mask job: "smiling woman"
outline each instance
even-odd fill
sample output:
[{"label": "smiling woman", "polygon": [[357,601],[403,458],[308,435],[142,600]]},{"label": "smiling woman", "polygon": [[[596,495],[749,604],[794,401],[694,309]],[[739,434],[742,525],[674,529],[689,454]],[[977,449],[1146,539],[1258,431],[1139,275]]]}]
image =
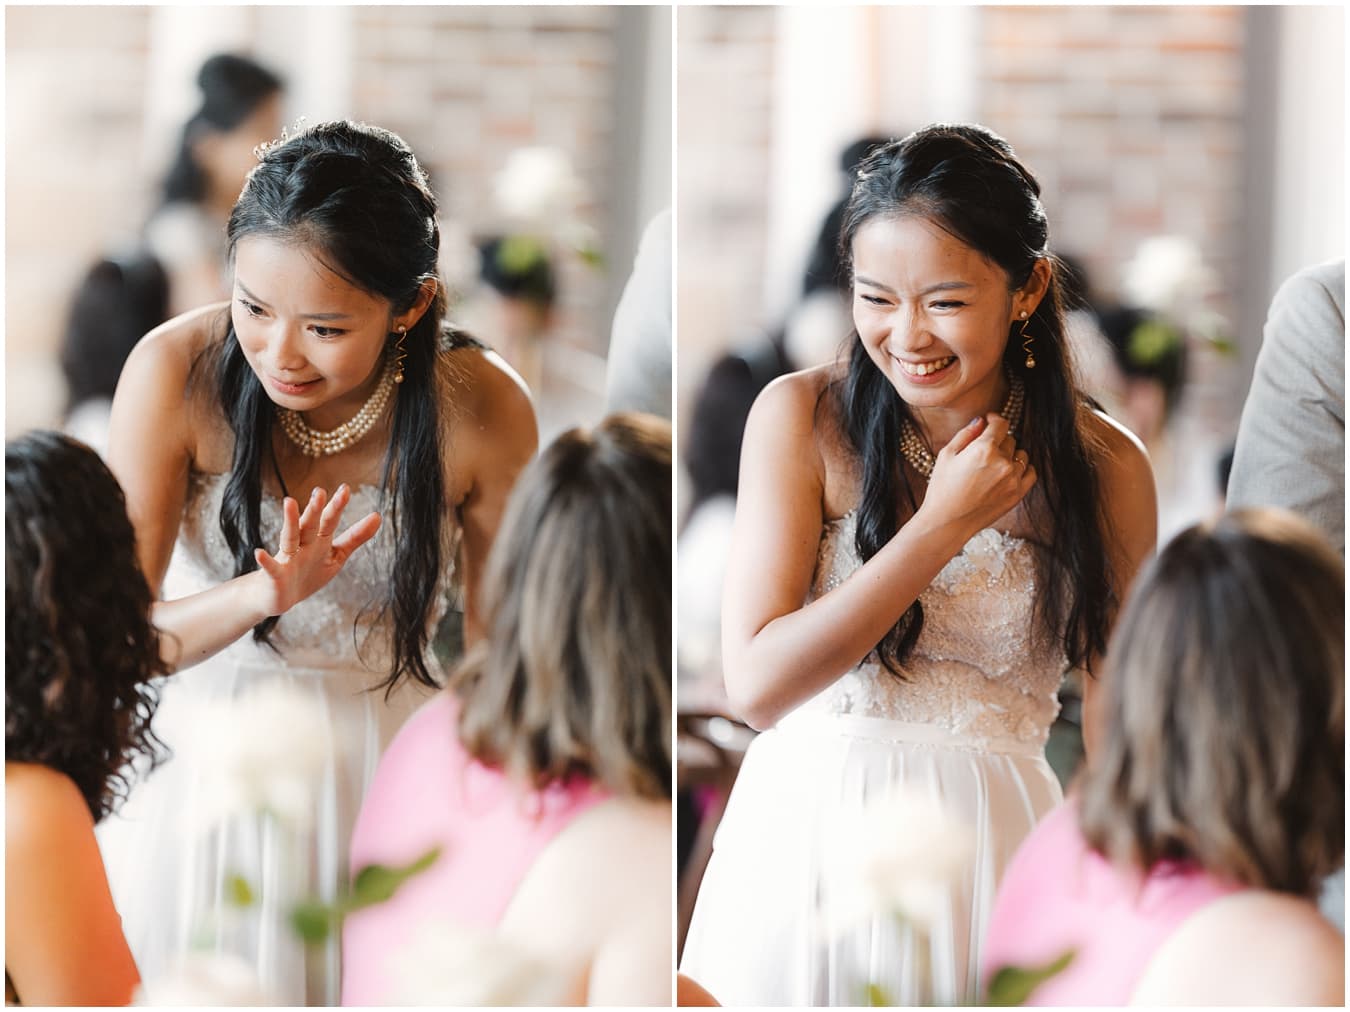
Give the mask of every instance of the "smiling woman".
[{"label": "smiling woman", "polygon": [[[399,137],[381,129],[340,122],[315,127],[267,148],[232,211],[228,233],[234,278],[232,302],[186,313],[145,337],[127,363],[114,403],[109,461],[124,489],[165,646],[166,662],[181,671],[166,680],[157,727],[175,758],[137,786],[123,813],[100,830],[111,882],[139,966],[152,977],[205,935],[217,948],[249,957],[270,997],[283,1004],[336,1001],[339,972],[336,944],[305,948],[286,925],[291,909],[302,897],[333,902],[345,877],[347,840],[376,756],[427,691],[443,683],[429,640],[451,593],[462,593],[466,639],[479,638],[478,579],[511,486],[537,445],[533,412],[520,381],[494,354],[444,325],[445,298],[436,271],[439,242],[435,200],[414,155]],[[295,743],[325,758],[296,825],[286,826],[261,813],[243,813],[200,832],[193,825],[205,806],[200,723],[224,711],[224,703],[280,690],[323,715],[324,741]],[[223,916],[240,874],[256,894],[250,908]],[[364,515],[344,531],[341,517],[353,502]]]},{"label": "smiling woman", "polygon": [[[1002,139],[981,126],[933,126],[876,149],[861,165],[843,219],[840,248],[851,269],[855,337],[849,361],[784,376],[759,395],[746,427],[736,516],[723,599],[723,661],[729,699],[748,723],[766,729],[747,750],[694,910],[680,969],[725,1005],[864,1005],[880,990],[897,1004],[962,1004],[979,996],[979,946],[994,887],[1018,843],[1061,796],[1043,750],[1066,668],[1095,669],[1118,602],[1155,538],[1156,511],[1150,467],[1135,441],[1094,409],[1074,384],[1066,357],[1058,277],[1037,184]],[[880,910],[841,926],[856,843],[840,831],[895,789],[924,795],[977,842],[949,885],[934,886],[922,928],[898,928],[894,911]]]}]

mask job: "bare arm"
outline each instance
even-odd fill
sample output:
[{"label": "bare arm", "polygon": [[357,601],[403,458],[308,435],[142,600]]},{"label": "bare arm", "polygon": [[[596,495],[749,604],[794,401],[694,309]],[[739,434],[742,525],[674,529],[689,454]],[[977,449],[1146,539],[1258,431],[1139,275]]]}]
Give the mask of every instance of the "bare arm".
[{"label": "bare arm", "polygon": [[62,774],[41,766],[6,763],[5,967],[24,1005],[127,1005],[140,978],[112,899],[89,811],[75,784]]},{"label": "bare arm", "polygon": [[456,448],[460,459],[470,467],[473,481],[457,509],[462,534],[460,564],[464,591],[465,644],[470,645],[480,641],[484,634],[480,604],[482,574],[515,481],[538,448],[537,422],[522,380],[496,355],[468,349],[460,352],[468,361],[474,393],[474,413],[459,420]]},{"label": "bare arm", "polygon": [[[1112,568],[1117,599],[1122,609],[1139,570],[1156,549],[1158,511],[1155,485],[1151,467],[1141,443],[1132,434],[1104,415],[1094,417],[1106,451],[1100,462],[1101,492],[1105,516],[1108,557]],[[1083,733],[1085,753],[1090,761],[1101,741],[1106,672],[1102,657],[1094,657],[1091,673],[1083,678]]]},{"label": "bare arm", "polygon": [[824,469],[814,442],[818,382],[798,373],[771,384],[757,400],[747,423],[733,539],[723,597],[723,656],[728,695],[734,707],[751,726],[766,727],[837,679],[869,652],[973,534],[1009,511],[1035,483],[1035,469],[1014,464],[1006,421],[996,416],[976,420],[941,450],[923,505],[883,548],[837,588],[804,606],[822,533]]},{"label": "bare arm", "polygon": [[[158,596],[181,522],[194,444],[192,411],[185,392],[194,348],[200,346],[202,328],[210,328],[219,310],[211,309],[171,321],[142,340],[127,361],[113,402],[108,461],[125,494],[129,517],[136,532],[139,560],[153,595]],[[163,635],[162,653],[172,669],[194,664],[229,645],[266,617],[283,612],[324,585],[378,528],[379,516],[371,513],[338,536],[336,529],[351,493],[340,488],[330,503],[321,495],[307,504],[303,513],[292,499],[283,506],[285,519],[277,554],[257,553],[260,569],[186,598],[155,603],[151,617]]]}]

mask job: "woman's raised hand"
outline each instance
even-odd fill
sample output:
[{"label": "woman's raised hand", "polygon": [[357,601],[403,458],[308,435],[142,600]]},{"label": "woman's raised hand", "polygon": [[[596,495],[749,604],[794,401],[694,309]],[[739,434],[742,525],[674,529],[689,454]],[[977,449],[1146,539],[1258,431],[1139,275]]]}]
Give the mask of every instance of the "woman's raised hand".
[{"label": "woman's raised hand", "polygon": [[380,514],[372,512],[336,536],[337,527],[351,495],[350,489],[344,482],[329,502],[325,489],[315,488],[302,515],[295,499],[287,496],[283,501],[283,519],[278,551],[273,555],[260,548],[255,550],[255,558],[261,570],[269,579],[269,597],[264,606],[270,616],[281,614],[322,587],[336,575],[354,551],[374,536],[381,522]]},{"label": "woman's raised hand", "polygon": [[920,510],[936,520],[959,524],[971,535],[989,526],[1019,503],[1035,483],[1037,477],[1025,451],[1017,449],[1006,419],[995,413],[976,419],[959,431],[937,455],[927,492]]}]

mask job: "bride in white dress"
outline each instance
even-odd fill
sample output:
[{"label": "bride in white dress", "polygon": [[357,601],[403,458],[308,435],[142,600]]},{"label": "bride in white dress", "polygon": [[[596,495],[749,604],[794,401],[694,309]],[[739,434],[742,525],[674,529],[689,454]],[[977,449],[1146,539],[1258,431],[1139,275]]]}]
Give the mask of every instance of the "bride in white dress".
[{"label": "bride in white dress", "polygon": [[[386,130],[340,122],[318,125],[264,151],[230,217],[233,302],[184,314],[143,338],[127,362],[113,405],[109,463],[125,492],[145,575],[159,600],[152,615],[178,672],[166,678],[154,727],[174,755],[135,786],[123,811],[101,824],[99,838],[129,943],[144,979],[163,977],[192,948],[220,951],[248,962],[269,999],[284,1004],[336,1004],[340,977],[337,940],[305,948],[288,922],[296,901],[333,901],[347,882],[347,845],[362,796],[382,750],[408,714],[441,679],[429,644],[453,574],[462,593],[467,641],[479,637],[478,577],[515,476],[533,454],[538,437],[528,395],[498,357],[444,327],[445,297],[436,276],[439,237],[434,196],[408,145]],[[239,812],[203,831],[204,815],[216,804],[202,738],[283,739],[259,744],[317,769],[299,834],[261,813]],[[305,719],[267,728],[228,726],[231,703],[256,690],[289,690]],[[253,901],[241,909],[235,875],[247,880]],[[341,513],[350,506],[363,517],[340,533]],[[301,723],[320,730],[303,741]]]},{"label": "bride in white dress", "polygon": [[[761,733],[749,748],[717,835],[683,951],[681,971],[727,1005],[858,1005],[874,983],[894,1002],[962,1003],[979,995],[979,944],[1002,869],[1037,819],[1060,800],[1060,787],[1042,755],[1065,670],[1086,668],[1087,747],[1091,753],[1101,657],[1118,604],[1156,537],[1156,501],[1150,467],[1136,439],[1091,407],[1073,383],[1040,189],[1005,141],[980,126],[935,126],[877,150],[860,168],[841,236],[852,270],[855,335],[849,362],[788,375],[764,390],[749,418],[723,609],[725,678],[731,704]],[[935,911],[924,948],[890,916],[878,914],[840,930],[838,882],[859,841],[840,837],[867,805],[900,785],[937,801],[970,829],[974,855]]]}]

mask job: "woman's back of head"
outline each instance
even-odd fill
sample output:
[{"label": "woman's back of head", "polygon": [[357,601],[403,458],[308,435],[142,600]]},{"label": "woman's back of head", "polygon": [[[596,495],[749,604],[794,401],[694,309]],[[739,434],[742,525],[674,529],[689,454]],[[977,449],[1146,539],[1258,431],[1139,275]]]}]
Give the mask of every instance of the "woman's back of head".
[{"label": "woman's back of head", "polygon": [[615,793],[657,798],[670,796],[670,712],[671,441],[669,425],[653,416],[614,415],[592,430],[575,429],[561,435],[528,467],[513,493],[490,558],[483,591],[488,640],[451,681],[461,699],[460,738],[480,760],[501,766],[534,785],[578,774],[594,778]]},{"label": "woman's back of head", "polygon": [[155,754],[157,744],[149,728],[157,695],[146,680],[163,672],[157,634],[150,621],[151,594],[137,562],[134,535],[118,483],[94,450],[54,432],[34,432],[6,444],[6,759],[47,765],[69,776],[80,789],[96,821],[108,813],[127,787],[122,768],[137,753]]},{"label": "woman's back of head", "polygon": [[1081,819],[1088,842],[1110,857],[1148,868],[1163,860],[1193,861],[1215,875],[1254,887],[1307,895],[1342,861],[1344,842],[1344,570],[1341,560],[1314,530],[1292,515],[1273,509],[1240,512],[1179,534],[1141,574],[1112,640],[1106,742],[1084,783]]}]

